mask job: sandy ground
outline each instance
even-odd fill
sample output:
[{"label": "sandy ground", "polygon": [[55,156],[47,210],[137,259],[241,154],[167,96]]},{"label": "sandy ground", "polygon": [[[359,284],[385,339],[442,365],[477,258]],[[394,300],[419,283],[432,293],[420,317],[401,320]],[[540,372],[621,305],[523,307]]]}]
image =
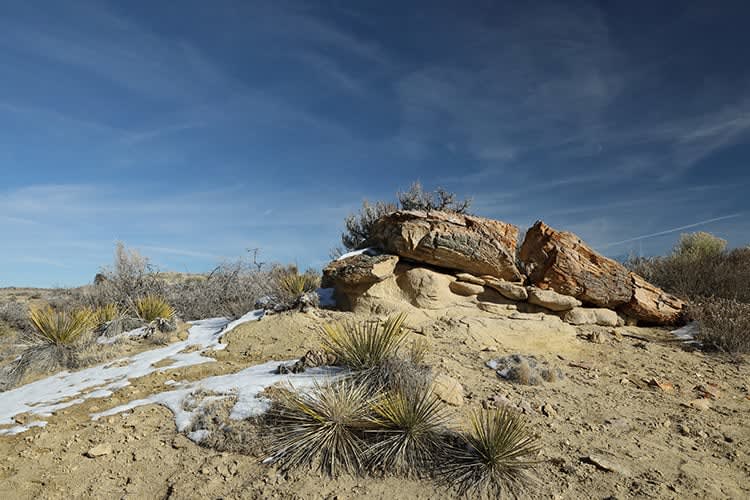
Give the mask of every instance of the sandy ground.
[{"label": "sandy ground", "polygon": [[[426,313],[411,320],[413,338],[423,338],[431,345],[427,360],[439,372],[460,380],[466,393],[466,404],[454,410],[457,420],[468,408],[510,403],[522,408],[543,444],[538,489],[528,495],[532,498],[750,498],[750,368],[712,355],[684,350],[664,329],[571,327],[554,318],[529,315],[521,320],[485,313],[471,307]],[[166,380],[197,380],[211,375],[231,373],[259,362],[294,358],[318,345],[317,330],[322,321],[354,317],[348,313],[318,311],[277,315],[240,326],[225,337],[227,349],[213,353],[218,362],[147,375],[106,399],[91,400],[50,417],[47,427],[0,439],[0,498],[312,498],[454,498],[456,494],[431,481],[390,477],[342,477],[332,480],[313,470],[283,476],[256,456],[216,451],[196,445],[177,432],[171,411],[155,404],[93,422],[89,415],[168,388]],[[562,369],[565,379],[541,386],[522,386],[500,379],[484,362],[511,353],[535,355]],[[100,443],[107,453],[93,459],[86,453]],[[698,403],[692,402],[707,392],[714,394]]]}]

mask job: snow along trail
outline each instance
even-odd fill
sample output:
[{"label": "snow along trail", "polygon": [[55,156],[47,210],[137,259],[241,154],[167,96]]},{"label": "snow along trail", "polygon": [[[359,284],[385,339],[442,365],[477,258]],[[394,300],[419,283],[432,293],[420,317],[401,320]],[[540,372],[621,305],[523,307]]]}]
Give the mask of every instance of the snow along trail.
[{"label": "snow along trail", "polygon": [[[92,414],[94,420],[124,412],[140,406],[151,404],[160,404],[170,409],[174,413],[177,430],[181,432],[187,429],[197,415],[201,413],[208,403],[227,398],[237,398],[230,414],[230,419],[239,420],[264,413],[270,406],[270,400],[258,396],[264,389],[280,382],[287,382],[296,389],[308,387],[341,373],[341,369],[327,367],[308,369],[304,373],[292,375],[282,375],[274,373],[280,362],[272,361],[259,365],[251,366],[237,373],[210,377],[191,383],[175,383],[179,388],[171,391],[153,394],[146,398],[130,402],[103,412]],[[208,435],[209,431],[204,429],[197,429],[187,434],[192,441],[198,442]],[[196,392],[208,392],[205,398],[196,397]]]},{"label": "snow along trail", "polygon": [[[216,361],[201,354],[208,350],[222,350],[227,345],[219,343],[222,336],[240,324],[260,319],[263,315],[262,309],[250,312],[237,320],[231,322],[225,318],[214,318],[193,322],[186,340],[124,358],[71,373],[64,371],[41,380],[4,392],[0,393],[0,426],[12,425],[17,414],[28,413],[42,417],[49,417],[54,412],[81,403],[87,399],[107,397],[117,390],[130,385],[130,380],[156,372]],[[17,434],[35,426],[43,426],[47,423],[42,420],[36,420],[29,423],[0,429],[0,434]],[[164,360],[173,361],[169,365],[157,368],[154,364]],[[184,352],[189,348],[195,349],[195,345],[199,348],[191,352]]]}]

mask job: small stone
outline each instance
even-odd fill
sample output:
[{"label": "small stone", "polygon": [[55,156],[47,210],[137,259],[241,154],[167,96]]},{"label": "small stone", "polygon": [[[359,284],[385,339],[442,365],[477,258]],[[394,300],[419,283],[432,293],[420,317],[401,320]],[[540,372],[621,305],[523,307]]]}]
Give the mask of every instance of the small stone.
[{"label": "small stone", "polygon": [[541,413],[546,416],[551,418],[557,416],[557,412],[551,404],[547,403],[541,407]]},{"label": "small stone", "polygon": [[435,394],[439,399],[448,404],[454,406],[462,406],[464,403],[464,390],[462,385],[455,379],[449,376],[441,374],[436,377],[433,384],[433,390]]},{"label": "small stone", "polygon": [[695,399],[688,402],[686,406],[702,411],[707,411],[711,406],[709,399],[705,399]]},{"label": "small stone", "polygon": [[691,433],[691,429],[685,424],[678,424],[677,428],[680,433],[685,436],[689,436]]},{"label": "small stone", "polygon": [[630,476],[631,472],[626,468],[607,457],[600,455],[589,455],[583,459],[584,461],[592,464],[605,471],[618,473],[624,476]]},{"label": "small stone", "polygon": [[87,451],[84,455],[90,458],[95,458],[111,454],[113,450],[110,444],[106,443],[101,444],[97,445]]},{"label": "small stone", "polygon": [[188,438],[182,434],[178,434],[172,441],[172,447],[175,449],[184,449],[194,444]]}]

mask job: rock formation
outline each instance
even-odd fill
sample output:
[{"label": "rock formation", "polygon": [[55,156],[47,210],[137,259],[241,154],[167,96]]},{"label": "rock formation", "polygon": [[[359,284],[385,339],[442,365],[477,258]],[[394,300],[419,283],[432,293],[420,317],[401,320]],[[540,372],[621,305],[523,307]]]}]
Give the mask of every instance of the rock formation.
[{"label": "rock formation", "polygon": [[577,325],[590,324],[613,326],[638,322],[659,325],[675,324],[681,320],[685,303],[630,272],[622,265],[597,253],[572,233],[556,231],[539,220],[527,233],[518,259],[527,275],[522,275],[516,265],[515,250],[518,231],[513,225],[484,218],[441,212],[400,211],[385,216],[378,220],[368,243],[378,248],[332,262],[323,272],[323,286],[334,288],[338,307],[348,309],[408,306],[435,310],[457,305],[474,307],[493,314],[544,314],[557,316],[566,322]]},{"label": "rock formation", "polygon": [[627,269],[622,265],[595,252],[573,233],[556,231],[539,220],[528,230],[518,257],[524,264],[531,284],[543,289],[551,289],[559,293],[577,298],[586,304],[613,309],[630,301],[633,294],[633,285]]},{"label": "rock formation", "polygon": [[518,281],[523,278],[515,263],[515,253],[518,236],[518,228],[513,225],[489,219],[467,215],[443,212],[397,211],[382,217],[375,223],[368,245],[380,248],[386,252],[418,262],[477,275],[488,275],[511,281]]}]

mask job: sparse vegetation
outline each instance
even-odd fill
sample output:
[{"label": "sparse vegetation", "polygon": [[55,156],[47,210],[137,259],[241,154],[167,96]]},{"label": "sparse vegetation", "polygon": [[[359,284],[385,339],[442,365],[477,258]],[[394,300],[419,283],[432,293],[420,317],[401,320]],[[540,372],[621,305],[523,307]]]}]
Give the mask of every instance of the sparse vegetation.
[{"label": "sparse vegetation", "polygon": [[[375,223],[380,217],[399,210],[446,211],[458,213],[467,213],[471,205],[471,199],[458,200],[457,195],[442,188],[437,188],[435,192],[424,191],[420,182],[414,182],[407,191],[397,193],[397,203],[378,201],[373,204],[365,199],[358,213],[348,215],[345,220],[345,230],[341,235],[341,241],[345,249],[352,250],[363,248],[370,236]],[[336,257],[343,252],[339,249],[335,249],[331,254]]]},{"label": "sparse vegetation", "polygon": [[750,352],[750,329],[746,328],[746,307],[750,302],[750,248],[739,248],[726,251],[726,241],[704,232],[684,234],[669,256],[646,258],[630,258],[626,263],[629,269],[669,292],[688,300],[690,304],[689,312],[693,318],[701,320],[701,336],[706,346],[733,353]]},{"label": "sparse vegetation", "polygon": [[281,295],[287,300],[292,302],[302,295],[316,290],[320,284],[320,277],[314,271],[309,270],[304,273],[300,274],[295,265],[288,268],[279,270],[276,274],[276,282]]},{"label": "sparse vegetation", "polygon": [[700,322],[700,330],[696,338],[706,346],[725,352],[734,354],[750,352],[750,304],[731,299],[717,298],[711,298],[691,303],[690,308],[690,315]]},{"label": "sparse vegetation", "polygon": [[470,494],[486,496],[490,498],[519,497],[531,483],[530,469],[537,463],[535,457],[539,450],[538,440],[527,428],[520,416],[507,409],[498,410],[475,410],[470,417],[470,429],[468,433],[462,434],[449,440],[440,469],[441,476],[450,485],[455,486],[462,496]]},{"label": "sparse vegetation", "polygon": [[291,390],[279,391],[275,403],[269,412],[268,419],[277,438],[271,448],[270,461],[277,463],[285,470],[301,466],[309,466],[317,461],[322,469],[332,475],[342,471],[354,472],[360,470],[366,457],[366,445],[361,434],[369,424],[369,417],[374,397],[367,386],[344,380],[325,385],[318,385],[306,392]]},{"label": "sparse vegetation", "polygon": [[443,404],[433,392],[429,383],[411,380],[403,382],[397,389],[389,391],[372,406],[373,413],[372,422],[376,428],[371,436],[373,442],[368,451],[370,466],[375,468],[396,471],[407,474],[415,470],[421,470],[434,460],[440,447],[446,415]]},{"label": "sparse vegetation", "polygon": [[324,324],[322,342],[325,350],[333,354],[340,363],[346,366],[358,376],[365,377],[371,376],[377,370],[386,367],[388,361],[395,357],[398,350],[406,337],[406,331],[402,327],[407,317],[404,313],[392,316],[385,321],[368,321],[359,323],[351,322],[344,324],[340,323]]},{"label": "sparse vegetation", "polygon": [[135,311],[139,318],[140,318],[146,322],[151,322],[158,319],[164,319],[168,320],[172,319],[175,314],[174,308],[170,305],[161,297],[154,295],[149,295],[135,301]]},{"label": "sparse vegetation", "polygon": [[100,306],[93,310],[93,320],[95,325],[102,325],[106,323],[110,322],[121,316],[122,314],[119,307],[115,303],[111,303]]},{"label": "sparse vegetation", "polygon": [[61,346],[71,346],[85,333],[93,328],[95,324],[94,315],[90,309],[82,309],[72,312],[56,311],[48,306],[42,308],[32,307],[29,312],[29,318],[34,328],[37,338],[44,342]]}]

